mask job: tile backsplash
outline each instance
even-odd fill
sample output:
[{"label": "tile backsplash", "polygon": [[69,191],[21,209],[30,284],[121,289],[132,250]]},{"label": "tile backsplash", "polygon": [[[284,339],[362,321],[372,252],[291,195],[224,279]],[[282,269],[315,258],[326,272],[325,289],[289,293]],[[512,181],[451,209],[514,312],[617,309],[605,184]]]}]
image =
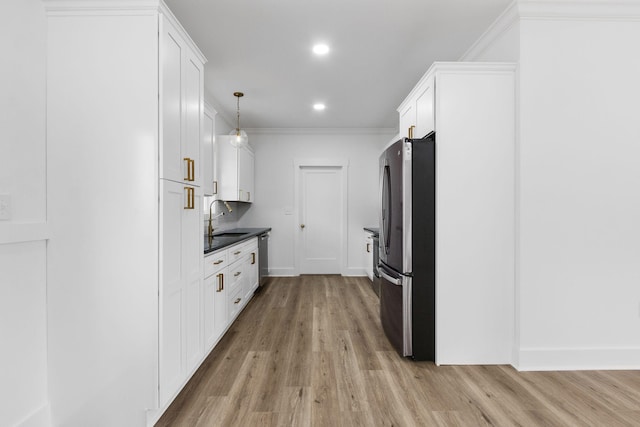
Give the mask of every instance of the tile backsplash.
[{"label": "tile backsplash", "polygon": [[[224,215],[216,218],[213,221],[214,232],[216,232],[233,229],[238,227],[238,221],[251,206],[249,203],[237,202],[228,202],[233,212],[229,212],[223,201],[218,200],[212,203],[211,210],[214,217],[219,213],[224,212]],[[208,229],[209,210],[209,206],[212,202],[212,197],[204,197],[204,204],[203,208],[204,216],[204,234],[206,234]]]}]

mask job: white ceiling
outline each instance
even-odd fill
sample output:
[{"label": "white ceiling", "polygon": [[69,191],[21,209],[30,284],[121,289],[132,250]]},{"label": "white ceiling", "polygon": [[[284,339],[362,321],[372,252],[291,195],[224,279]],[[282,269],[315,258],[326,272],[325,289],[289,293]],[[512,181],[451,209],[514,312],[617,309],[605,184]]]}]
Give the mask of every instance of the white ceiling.
[{"label": "white ceiling", "polygon": [[[240,100],[241,128],[397,128],[397,107],[433,61],[457,61],[512,0],[164,0],[208,59],[205,69],[205,88],[219,113],[234,125],[236,100],[232,92],[241,90],[246,95]],[[331,51],[327,56],[317,57],[311,51],[312,45],[320,41],[330,44]],[[327,109],[317,113],[311,106],[316,102],[325,102]]]}]

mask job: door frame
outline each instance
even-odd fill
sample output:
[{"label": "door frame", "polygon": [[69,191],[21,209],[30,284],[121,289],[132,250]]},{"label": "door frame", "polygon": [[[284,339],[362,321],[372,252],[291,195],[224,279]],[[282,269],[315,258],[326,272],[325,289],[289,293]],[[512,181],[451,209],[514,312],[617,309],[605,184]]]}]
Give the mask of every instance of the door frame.
[{"label": "door frame", "polygon": [[301,268],[301,262],[302,236],[299,231],[300,217],[301,213],[300,204],[302,200],[300,196],[301,178],[302,167],[331,167],[336,168],[340,171],[341,177],[341,217],[339,234],[340,242],[340,252],[339,256],[340,274],[343,276],[347,275],[346,272],[347,263],[345,259],[348,253],[348,204],[348,171],[349,161],[346,159],[294,159],[294,220],[292,225],[294,234],[294,275],[299,277]]}]

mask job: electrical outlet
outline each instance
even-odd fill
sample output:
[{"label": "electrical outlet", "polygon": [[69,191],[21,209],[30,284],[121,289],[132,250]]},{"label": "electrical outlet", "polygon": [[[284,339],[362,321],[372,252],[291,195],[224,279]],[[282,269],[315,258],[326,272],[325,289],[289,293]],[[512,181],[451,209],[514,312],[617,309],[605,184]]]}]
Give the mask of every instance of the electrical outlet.
[{"label": "electrical outlet", "polygon": [[11,196],[9,195],[0,195],[0,220],[10,220],[11,218]]}]

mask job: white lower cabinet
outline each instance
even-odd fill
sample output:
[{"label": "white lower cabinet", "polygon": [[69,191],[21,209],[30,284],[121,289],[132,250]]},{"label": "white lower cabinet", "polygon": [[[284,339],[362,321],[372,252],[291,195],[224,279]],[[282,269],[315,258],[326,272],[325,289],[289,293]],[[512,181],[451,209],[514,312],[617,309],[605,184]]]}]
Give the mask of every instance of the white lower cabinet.
[{"label": "white lower cabinet", "polygon": [[365,266],[366,274],[369,279],[373,281],[373,233],[366,231],[364,233],[364,250]]},{"label": "white lower cabinet", "polygon": [[205,258],[204,300],[204,342],[207,350],[211,349],[216,343],[218,339],[225,331],[227,324],[227,293],[224,285],[225,279],[227,252],[222,250],[222,253],[214,254]]},{"label": "white lower cabinet", "polygon": [[258,254],[257,237],[252,239],[206,255],[204,259],[204,338],[206,354],[213,348],[250,299],[258,285]]},{"label": "white lower cabinet", "polygon": [[202,285],[202,263],[203,240],[201,234],[202,212],[199,208],[202,204],[202,194],[200,188],[160,179],[160,227],[161,269],[159,294],[160,300],[160,318],[159,391],[160,405],[167,403],[179,390],[190,374],[197,366],[202,358],[204,350],[202,335],[201,315]]}]

